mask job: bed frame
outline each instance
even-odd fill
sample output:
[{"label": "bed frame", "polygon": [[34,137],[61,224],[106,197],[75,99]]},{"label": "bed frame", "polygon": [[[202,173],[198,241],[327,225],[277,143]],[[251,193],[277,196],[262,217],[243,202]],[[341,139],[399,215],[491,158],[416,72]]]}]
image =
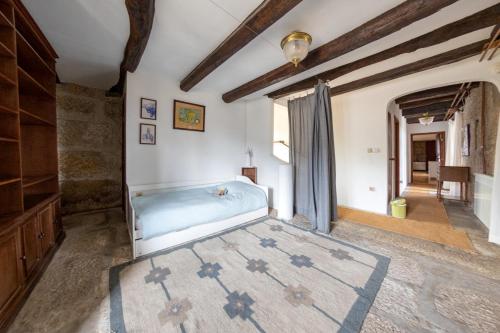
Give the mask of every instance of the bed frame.
[{"label": "bed frame", "polygon": [[263,208],[223,220],[191,227],[180,231],[172,232],[146,240],[142,239],[141,232],[136,227],[136,217],[134,209],[132,205],[132,198],[139,195],[148,194],[161,191],[177,191],[208,186],[218,184],[222,182],[234,180],[241,181],[260,188],[265,192],[267,200],[269,199],[268,187],[255,184],[248,178],[244,176],[237,176],[233,179],[227,179],[202,183],[198,182],[191,182],[147,185],[127,186],[126,218],[132,246],[133,256],[134,259],[154,252],[166,249],[192,241],[201,238],[218,233],[225,230],[254,220],[268,215],[268,207]]}]

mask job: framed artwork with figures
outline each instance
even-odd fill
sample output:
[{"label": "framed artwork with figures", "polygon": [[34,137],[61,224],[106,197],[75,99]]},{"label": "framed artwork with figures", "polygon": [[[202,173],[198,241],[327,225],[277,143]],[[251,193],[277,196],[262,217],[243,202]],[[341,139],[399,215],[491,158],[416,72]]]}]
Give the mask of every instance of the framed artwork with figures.
[{"label": "framed artwork with figures", "polygon": [[155,145],[156,143],[156,125],[140,123],[140,144],[144,144]]},{"label": "framed artwork with figures", "polygon": [[205,130],[205,106],[197,104],[175,100],[174,99],[173,122],[173,128],[176,129],[204,132]]},{"label": "framed artwork with figures", "polygon": [[156,120],[157,114],[157,101],[152,99],[145,98],[141,98],[141,111],[140,118],[144,119],[155,120]]}]

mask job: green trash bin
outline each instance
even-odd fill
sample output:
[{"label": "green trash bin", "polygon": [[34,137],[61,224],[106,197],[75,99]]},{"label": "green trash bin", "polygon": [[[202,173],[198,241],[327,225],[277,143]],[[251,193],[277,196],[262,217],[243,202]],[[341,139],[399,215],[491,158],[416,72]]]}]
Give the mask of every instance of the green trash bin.
[{"label": "green trash bin", "polygon": [[397,198],[393,200],[392,200],[390,204],[391,204],[391,208],[392,216],[398,218],[406,218],[406,207],[407,207],[406,203],[406,199],[402,198]]}]

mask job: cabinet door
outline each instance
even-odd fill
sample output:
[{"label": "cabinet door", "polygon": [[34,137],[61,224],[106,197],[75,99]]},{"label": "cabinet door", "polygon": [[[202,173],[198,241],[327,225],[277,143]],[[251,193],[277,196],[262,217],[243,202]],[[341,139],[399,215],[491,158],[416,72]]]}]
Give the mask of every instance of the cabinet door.
[{"label": "cabinet door", "polygon": [[48,205],[39,212],[39,218],[41,245],[41,251],[42,257],[51,249],[54,244],[53,213],[52,206]]},{"label": "cabinet door", "polygon": [[24,268],[26,276],[29,276],[38,263],[40,259],[40,244],[41,230],[39,230],[37,215],[33,215],[25,221],[22,227],[22,234],[23,246],[24,252],[22,258],[24,262]]},{"label": "cabinet door", "polygon": [[54,233],[54,239],[57,240],[57,239],[63,230],[62,220],[61,213],[61,203],[60,198],[52,203],[53,207],[53,219],[54,225],[53,223]]},{"label": "cabinet door", "polygon": [[23,279],[21,260],[21,254],[20,233],[18,229],[13,232],[4,236],[0,236],[0,312],[3,310],[5,305],[21,290]]}]

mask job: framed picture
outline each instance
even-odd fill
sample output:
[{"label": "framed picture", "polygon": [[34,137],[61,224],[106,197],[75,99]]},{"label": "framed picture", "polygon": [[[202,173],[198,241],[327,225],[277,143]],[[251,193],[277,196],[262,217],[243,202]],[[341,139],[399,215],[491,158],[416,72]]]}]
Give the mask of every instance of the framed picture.
[{"label": "framed picture", "polygon": [[156,125],[140,123],[140,144],[144,144],[155,145],[156,143]]},{"label": "framed picture", "polygon": [[205,106],[181,101],[174,100],[173,125],[173,129],[178,129],[204,132],[205,128]]},{"label": "framed picture", "polygon": [[157,101],[155,100],[145,98],[141,98],[141,111],[140,118],[145,119],[156,120],[157,108]]},{"label": "framed picture", "polygon": [[464,128],[463,127],[462,138],[462,156],[470,156],[470,124],[466,124]]}]

